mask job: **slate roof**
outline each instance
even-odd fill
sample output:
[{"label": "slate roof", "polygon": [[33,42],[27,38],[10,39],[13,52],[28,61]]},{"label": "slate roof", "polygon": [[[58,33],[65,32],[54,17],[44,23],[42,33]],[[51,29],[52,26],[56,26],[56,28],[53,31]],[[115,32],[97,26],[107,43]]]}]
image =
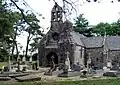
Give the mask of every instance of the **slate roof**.
[{"label": "slate roof", "polygon": [[[72,31],[72,32],[69,33],[72,35],[72,40],[78,45],[83,46],[87,48],[94,48],[101,47],[105,44],[103,43],[104,41],[104,37],[90,37],[88,38],[81,34],[80,34],[77,32]],[[106,39],[107,49],[114,50],[120,50],[120,36],[107,36]],[[48,34],[49,32],[46,34],[46,36],[44,36],[40,43],[41,46],[44,42],[45,44],[45,39]],[[50,48],[49,46],[48,48]]]},{"label": "slate roof", "polygon": [[120,50],[120,36],[108,36],[107,39],[107,43],[108,49],[113,50]]},{"label": "slate roof", "polygon": [[72,37],[74,42],[78,45],[84,46],[83,41],[82,43],[81,38],[85,38],[85,36],[80,34],[77,32],[72,31],[72,32],[69,33],[73,36]]},{"label": "slate roof", "polygon": [[87,38],[83,38],[81,39],[86,48],[90,48],[101,47],[103,46],[104,37],[91,37]]}]

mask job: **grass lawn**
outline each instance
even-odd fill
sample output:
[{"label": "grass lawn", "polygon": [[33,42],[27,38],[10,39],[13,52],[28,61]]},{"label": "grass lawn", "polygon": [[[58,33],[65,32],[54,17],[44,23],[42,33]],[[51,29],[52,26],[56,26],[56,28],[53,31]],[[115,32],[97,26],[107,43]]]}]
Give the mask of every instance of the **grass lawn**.
[{"label": "grass lawn", "polygon": [[120,78],[115,78],[117,79],[109,79],[95,80],[89,80],[75,81],[66,81],[52,82],[23,82],[11,84],[0,84],[1,85],[120,85]]},{"label": "grass lawn", "polygon": [[6,66],[7,64],[7,62],[0,62],[0,68],[1,70],[2,66]]}]

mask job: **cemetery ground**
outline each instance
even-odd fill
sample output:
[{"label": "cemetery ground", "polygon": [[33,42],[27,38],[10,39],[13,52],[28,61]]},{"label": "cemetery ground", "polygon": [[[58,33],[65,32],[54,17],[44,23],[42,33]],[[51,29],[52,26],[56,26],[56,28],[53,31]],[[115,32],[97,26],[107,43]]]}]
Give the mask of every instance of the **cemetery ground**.
[{"label": "cemetery ground", "polygon": [[0,85],[120,85],[120,78],[113,78],[111,79],[104,79],[90,80],[83,80],[77,81],[79,80],[75,81],[68,80],[64,81],[45,81],[47,82],[43,81],[31,82],[22,82],[10,83],[4,84],[6,83],[0,83]]},{"label": "cemetery ground", "polygon": [[[41,72],[36,73],[36,70],[34,74],[29,74],[31,75],[38,76],[42,78],[40,80],[36,80],[20,82],[16,80],[13,78],[9,81],[0,81],[0,85],[120,85],[120,77],[81,77],[80,75],[72,77],[64,77],[66,78],[62,77],[58,77],[55,75],[56,73],[52,76],[44,75],[44,72],[42,72],[46,70],[47,69],[48,71],[48,68],[43,69],[45,68],[40,68],[39,72],[40,71]],[[2,62],[0,63],[1,67],[8,64],[6,63],[8,62]]]}]

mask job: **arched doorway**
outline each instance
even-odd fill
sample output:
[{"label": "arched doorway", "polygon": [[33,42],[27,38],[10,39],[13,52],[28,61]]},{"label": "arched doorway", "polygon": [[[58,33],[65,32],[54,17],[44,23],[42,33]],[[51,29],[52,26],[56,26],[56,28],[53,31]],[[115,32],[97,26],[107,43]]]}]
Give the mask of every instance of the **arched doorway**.
[{"label": "arched doorway", "polygon": [[54,62],[57,66],[58,62],[58,57],[56,53],[54,52],[49,52],[46,57],[47,61],[47,67],[51,66],[52,64],[52,58],[50,57],[54,56],[53,57]]}]

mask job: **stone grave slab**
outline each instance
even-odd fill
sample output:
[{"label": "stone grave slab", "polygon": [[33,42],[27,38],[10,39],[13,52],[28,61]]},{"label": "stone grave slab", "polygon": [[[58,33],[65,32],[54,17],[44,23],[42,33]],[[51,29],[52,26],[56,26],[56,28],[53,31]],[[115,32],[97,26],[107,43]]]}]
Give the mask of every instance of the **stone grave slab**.
[{"label": "stone grave slab", "polygon": [[118,66],[112,66],[114,67],[110,68],[110,70],[114,70],[119,71],[120,70]]},{"label": "stone grave slab", "polygon": [[0,77],[0,81],[7,81],[12,79],[9,77]]},{"label": "stone grave slab", "polygon": [[34,70],[26,70],[28,71],[24,71],[23,73],[27,73],[31,74],[32,73],[33,74],[40,73],[39,69],[38,71]]},{"label": "stone grave slab", "polygon": [[43,74],[45,75],[51,76],[60,74],[64,71],[62,70],[60,70],[56,69],[55,71],[51,71],[50,69]]},{"label": "stone grave slab", "polygon": [[81,74],[81,72],[76,71],[73,71],[65,73],[64,72],[58,75],[58,77],[69,77],[80,76]]},{"label": "stone grave slab", "polygon": [[0,74],[0,77],[8,77],[8,75],[6,74]]},{"label": "stone grave slab", "polygon": [[2,72],[2,74],[6,75],[13,74],[19,74],[23,72]]},{"label": "stone grave slab", "polygon": [[30,74],[28,73],[22,73],[18,74],[10,74],[9,77],[13,78],[17,77],[26,76]]},{"label": "stone grave slab", "polygon": [[52,75],[56,75],[56,76],[64,72],[61,70],[56,70],[58,71],[54,71],[53,70]]},{"label": "stone grave slab", "polygon": [[39,68],[39,72],[42,72],[40,73],[48,71],[50,68],[48,67],[45,68],[41,67]]},{"label": "stone grave slab", "polygon": [[32,75],[28,75],[28,76],[16,77],[14,78],[20,82],[29,81],[36,81],[41,80],[41,77],[40,76]]},{"label": "stone grave slab", "polygon": [[114,77],[120,76],[120,72],[112,70],[114,71],[111,71],[111,70],[102,74],[104,75],[102,76]]}]

